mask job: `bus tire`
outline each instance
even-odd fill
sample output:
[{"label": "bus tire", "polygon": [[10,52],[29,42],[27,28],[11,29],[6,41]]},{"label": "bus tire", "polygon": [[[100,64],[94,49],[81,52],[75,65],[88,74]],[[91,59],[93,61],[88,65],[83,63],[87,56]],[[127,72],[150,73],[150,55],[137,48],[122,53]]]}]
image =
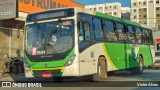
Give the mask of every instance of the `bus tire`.
[{"label": "bus tire", "polygon": [[143,69],[144,65],[142,56],[140,56],[139,59],[139,67],[133,68],[130,70],[132,74],[143,74]]},{"label": "bus tire", "polygon": [[104,57],[100,57],[98,61],[97,68],[97,73],[93,75],[93,81],[105,81],[103,80],[107,79],[107,71],[105,59]]}]

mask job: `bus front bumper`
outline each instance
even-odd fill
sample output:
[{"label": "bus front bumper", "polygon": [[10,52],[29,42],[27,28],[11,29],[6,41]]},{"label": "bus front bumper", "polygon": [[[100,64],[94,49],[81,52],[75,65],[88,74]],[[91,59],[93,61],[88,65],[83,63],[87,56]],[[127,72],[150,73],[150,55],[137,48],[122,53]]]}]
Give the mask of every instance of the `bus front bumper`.
[{"label": "bus front bumper", "polygon": [[47,72],[51,73],[52,76],[50,77],[58,77],[73,76],[79,76],[79,74],[78,63],[75,63],[69,66],[65,67],[50,68],[37,68],[39,69],[35,68],[25,68],[25,77],[28,78],[43,78],[42,75],[43,73]]}]

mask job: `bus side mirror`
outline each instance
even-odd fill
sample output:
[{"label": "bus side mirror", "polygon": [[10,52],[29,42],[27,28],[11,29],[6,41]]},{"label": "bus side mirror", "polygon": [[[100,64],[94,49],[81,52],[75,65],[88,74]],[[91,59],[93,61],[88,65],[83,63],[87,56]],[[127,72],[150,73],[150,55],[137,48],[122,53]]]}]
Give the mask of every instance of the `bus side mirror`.
[{"label": "bus side mirror", "polygon": [[20,29],[18,29],[17,32],[17,38],[20,38]]},{"label": "bus side mirror", "polygon": [[89,29],[89,24],[88,23],[84,23],[84,31],[88,31]]}]

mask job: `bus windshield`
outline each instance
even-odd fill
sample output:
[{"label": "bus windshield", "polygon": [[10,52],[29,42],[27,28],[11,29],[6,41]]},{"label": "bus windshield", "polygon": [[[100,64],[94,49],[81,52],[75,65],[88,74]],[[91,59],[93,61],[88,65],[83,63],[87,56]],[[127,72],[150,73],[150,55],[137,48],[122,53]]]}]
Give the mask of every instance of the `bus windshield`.
[{"label": "bus windshield", "polygon": [[73,46],[74,27],[74,21],[72,20],[59,20],[57,21],[41,23],[30,24],[26,26],[27,37],[26,38],[26,52],[30,55],[36,55],[53,54],[64,53],[71,49]]}]

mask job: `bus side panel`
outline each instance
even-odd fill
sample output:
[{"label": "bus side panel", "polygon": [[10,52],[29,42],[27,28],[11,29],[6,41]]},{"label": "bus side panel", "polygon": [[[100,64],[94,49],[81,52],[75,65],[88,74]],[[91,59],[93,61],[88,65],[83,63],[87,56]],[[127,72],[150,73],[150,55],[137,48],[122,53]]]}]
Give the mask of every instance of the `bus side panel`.
[{"label": "bus side panel", "polygon": [[106,51],[107,51],[110,58],[110,59],[113,63],[117,69],[125,69],[127,66],[127,62],[126,57],[125,53],[126,55],[126,47],[127,49],[126,44],[120,43],[105,43]]},{"label": "bus side panel", "polygon": [[127,44],[127,52],[126,50],[127,59],[128,63],[127,61],[127,68],[129,68],[138,67],[139,63],[138,65],[137,56],[138,52],[140,47],[134,44]]},{"label": "bus side panel", "polygon": [[112,71],[113,69],[113,67],[111,63],[105,53],[105,48],[103,43],[98,43],[96,44],[95,44],[87,48],[83,51],[80,53],[80,76],[87,75],[89,75],[97,73],[97,64],[99,56],[104,55],[107,60],[107,68],[108,70],[106,71]]},{"label": "bus side panel", "polygon": [[153,61],[151,50],[149,45],[144,45],[142,46],[141,47],[139,53],[140,54],[144,55],[143,56],[144,64],[144,66],[147,66],[152,65]]},{"label": "bus side panel", "polygon": [[152,61],[153,59],[152,65],[155,61],[155,50],[154,45],[150,45],[151,52],[152,56]]}]

